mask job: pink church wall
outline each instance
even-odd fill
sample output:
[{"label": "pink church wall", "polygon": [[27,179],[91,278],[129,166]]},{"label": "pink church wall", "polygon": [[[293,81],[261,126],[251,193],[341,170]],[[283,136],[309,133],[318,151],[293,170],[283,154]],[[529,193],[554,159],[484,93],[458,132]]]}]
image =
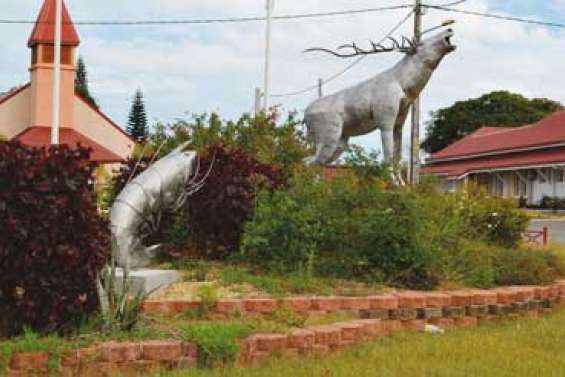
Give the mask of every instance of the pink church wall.
[{"label": "pink church wall", "polygon": [[75,128],[76,130],[124,159],[130,156],[133,151],[134,144],[132,140],[127,137],[124,133],[117,129],[106,119],[77,96],[75,96],[74,104],[75,122]]},{"label": "pink church wall", "polygon": [[0,135],[1,135],[9,139],[24,131],[30,124],[30,114],[31,92],[30,88],[27,87],[13,97],[8,99],[0,105]]}]

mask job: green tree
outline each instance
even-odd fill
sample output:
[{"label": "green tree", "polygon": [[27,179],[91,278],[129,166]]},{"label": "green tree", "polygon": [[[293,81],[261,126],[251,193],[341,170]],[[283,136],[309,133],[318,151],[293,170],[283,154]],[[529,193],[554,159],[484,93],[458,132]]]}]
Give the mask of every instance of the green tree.
[{"label": "green tree", "polygon": [[147,117],[145,107],[144,99],[142,91],[138,89],[135,94],[129,116],[128,124],[127,129],[128,134],[138,141],[143,142],[147,138],[148,134]]},{"label": "green tree", "polygon": [[521,95],[504,91],[496,91],[477,98],[458,102],[451,106],[431,113],[431,119],[427,124],[427,136],[422,146],[427,152],[434,153],[457,141],[484,126],[497,127],[518,127],[536,122],[554,112],[563,108],[562,103],[543,98],[528,99]]},{"label": "green tree", "polygon": [[78,57],[77,70],[75,80],[75,92],[79,94],[79,95],[98,110],[99,107],[96,101],[92,96],[89,91],[88,76],[86,66],[82,57]]}]

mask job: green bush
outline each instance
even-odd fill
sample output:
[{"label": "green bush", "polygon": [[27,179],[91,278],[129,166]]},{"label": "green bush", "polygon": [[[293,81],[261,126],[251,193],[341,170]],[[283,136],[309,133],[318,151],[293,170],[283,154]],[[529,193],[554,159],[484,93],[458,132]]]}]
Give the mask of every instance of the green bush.
[{"label": "green bush", "polygon": [[565,266],[562,259],[550,250],[534,249],[526,249],[502,249],[494,256],[493,261],[497,272],[496,281],[497,285],[526,285],[547,284],[553,282],[556,278],[565,273]]},{"label": "green bush", "polygon": [[[518,248],[529,219],[513,202],[489,197],[479,190],[452,194],[438,194],[427,184],[415,190],[408,188],[389,188],[387,182],[377,174],[363,175],[355,171],[328,182],[319,179],[316,173],[302,171],[294,176],[290,188],[269,193],[264,192],[259,196],[253,219],[247,224],[241,247],[241,256],[244,262],[255,264],[273,271],[303,271],[307,274],[390,284],[403,287],[429,289],[445,280],[469,286],[488,288],[504,281],[519,285],[523,281],[542,283],[556,277],[550,260],[528,279],[508,276],[511,269],[502,268],[499,262]],[[516,274],[530,274],[525,266],[518,263]]]},{"label": "green bush", "polygon": [[338,178],[330,182],[320,180],[308,173],[295,175],[293,187],[288,190],[262,194],[259,198],[253,221],[248,222],[242,245],[242,257],[246,260],[274,270],[293,271],[297,269],[332,277],[351,278],[388,283],[415,288],[431,288],[439,282],[439,277],[435,275],[433,248],[425,235],[431,225],[421,207],[415,192],[408,190],[383,190],[379,184],[365,185],[352,175]]}]

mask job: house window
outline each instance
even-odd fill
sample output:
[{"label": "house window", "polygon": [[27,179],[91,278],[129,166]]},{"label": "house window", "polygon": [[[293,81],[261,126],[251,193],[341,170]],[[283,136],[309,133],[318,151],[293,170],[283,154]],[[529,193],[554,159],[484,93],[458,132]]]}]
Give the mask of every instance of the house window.
[{"label": "house window", "polygon": [[557,183],[563,182],[564,178],[564,171],[561,169],[557,169],[553,171],[554,173],[554,181]]}]

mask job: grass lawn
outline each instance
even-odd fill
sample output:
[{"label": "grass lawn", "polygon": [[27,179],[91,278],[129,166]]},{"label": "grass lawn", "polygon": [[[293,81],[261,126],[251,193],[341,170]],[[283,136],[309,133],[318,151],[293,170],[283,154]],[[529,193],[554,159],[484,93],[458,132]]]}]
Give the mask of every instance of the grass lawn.
[{"label": "grass lawn", "polygon": [[444,377],[494,376],[498,377],[543,376],[565,376],[565,311],[561,311],[543,319],[513,321],[476,328],[455,330],[441,336],[434,336],[426,334],[400,334],[329,358],[319,359],[277,360],[260,368],[252,369],[206,370],[182,372],[165,375],[169,377],[216,377],[223,376],[316,377],[393,377]]}]

